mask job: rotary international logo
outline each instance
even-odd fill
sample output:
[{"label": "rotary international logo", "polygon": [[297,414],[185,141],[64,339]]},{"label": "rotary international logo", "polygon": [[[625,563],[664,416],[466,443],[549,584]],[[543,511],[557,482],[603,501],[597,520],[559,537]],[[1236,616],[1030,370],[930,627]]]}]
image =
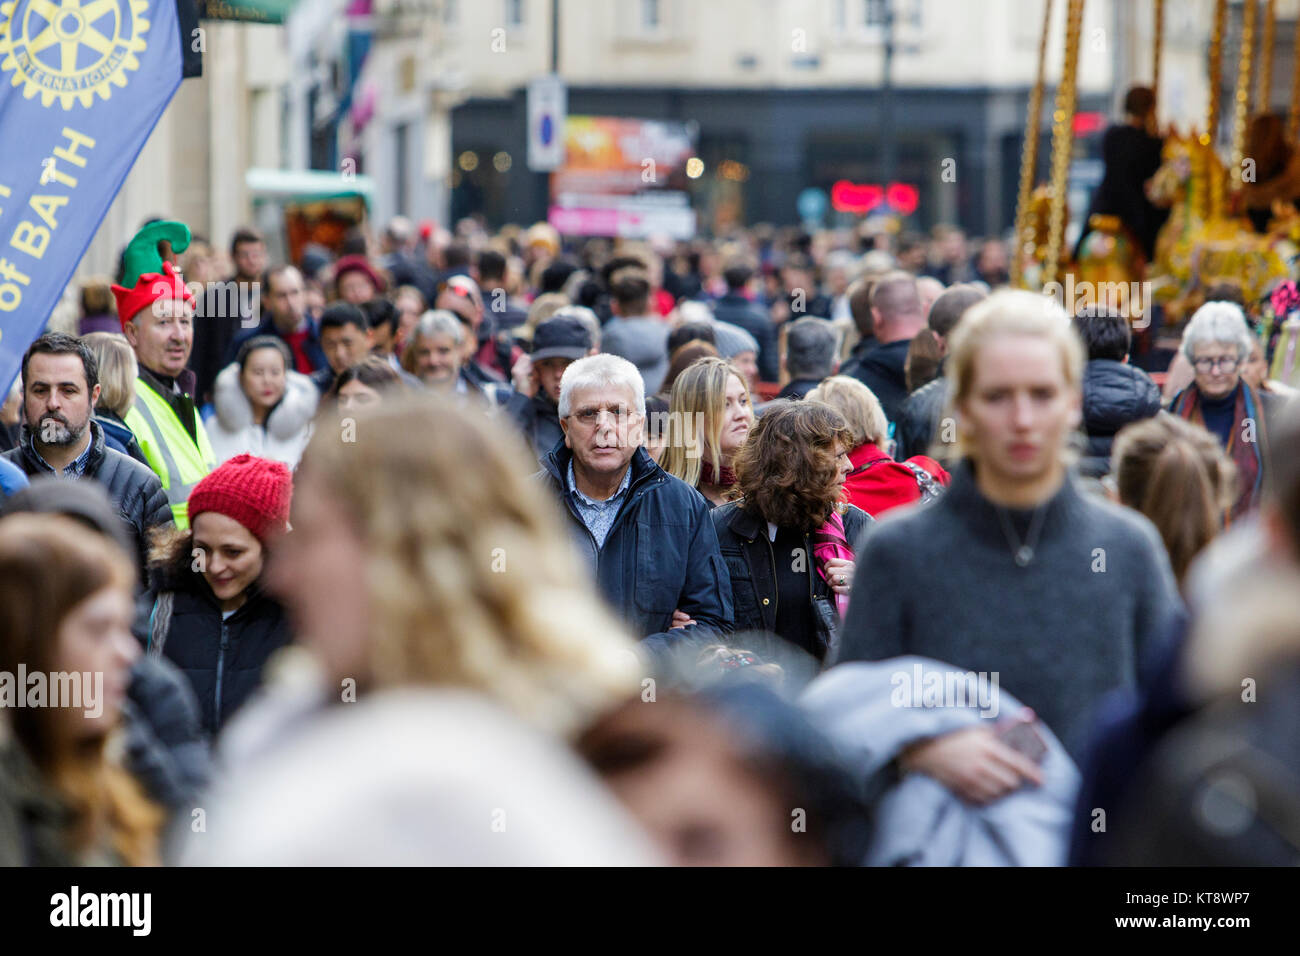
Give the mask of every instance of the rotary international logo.
[{"label": "rotary international logo", "polygon": [[76,102],[89,109],[96,94],[107,101],[114,85],[122,89],[127,83],[127,72],[139,69],[137,54],[144,52],[149,21],[144,17],[149,0],[12,0],[0,4],[0,83],[7,72],[12,71],[12,86],[22,85],[24,98],[30,99],[40,94],[42,106],[49,107],[57,99],[66,111]]}]

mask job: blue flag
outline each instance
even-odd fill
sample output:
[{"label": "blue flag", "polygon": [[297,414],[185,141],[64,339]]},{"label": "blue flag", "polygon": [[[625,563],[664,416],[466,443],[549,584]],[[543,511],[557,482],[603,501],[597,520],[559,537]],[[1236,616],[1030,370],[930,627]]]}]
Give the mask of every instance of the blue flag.
[{"label": "blue flag", "polygon": [[0,0],[0,383],[6,391],[19,370],[23,352],[42,330],[147,138],[181,82],[182,69],[175,0]]}]

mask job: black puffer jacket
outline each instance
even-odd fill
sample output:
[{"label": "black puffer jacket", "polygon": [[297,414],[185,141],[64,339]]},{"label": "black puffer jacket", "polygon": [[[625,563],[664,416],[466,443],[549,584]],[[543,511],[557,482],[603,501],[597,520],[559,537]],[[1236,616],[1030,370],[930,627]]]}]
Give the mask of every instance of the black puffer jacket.
[{"label": "black puffer jacket", "polygon": [[[96,481],[102,485],[130,529],[136,545],[142,584],[147,579],[144,575],[144,557],[147,552],[147,532],[155,526],[173,524],[171,509],[159,479],[151,469],[130,457],[107,447],[104,432],[99,423],[92,419],[89,424],[92,433],[90,454],[85,468],[84,479]],[[22,468],[29,478],[54,475],[53,471],[38,458],[32,448],[28,431],[24,428],[19,446],[1,456]]]},{"label": "black puffer jacket", "polygon": [[144,786],[150,797],[173,813],[187,814],[208,780],[211,760],[209,745],[202,732],[199,706],[188,682],[175,666],[165,659],[146,654],[139,657],[134,664],[125,707],[126,761],[128,768]]},{"label": "black puffer jacket", "polygon": [[255,582],[244,604],[225,620],[219,603],[202,574],[192,570],[189,535],[176,541],[169,554],[150,564],[154,597],[150,616],[148,653],[165,657],[185,675],[199,702],[203,733],[213,736],[260,685],[263,667],[273,653],[291,642],[290,626],[284,609]]},{"label": "black puffer jacket", "polygon": [[1109,473],[1111,451],[1115,435],[1124,427],[1133,422],[1153,417],[1161,410],[1161,392],[1146,373],[1130,365],[1109,359],[1096,359],[1088,363],[1085,369],[1083,388],[1083,426],[1087,435],[1087,453],[1080,463],[1080,472],[1087,477],[1101,477]]}]

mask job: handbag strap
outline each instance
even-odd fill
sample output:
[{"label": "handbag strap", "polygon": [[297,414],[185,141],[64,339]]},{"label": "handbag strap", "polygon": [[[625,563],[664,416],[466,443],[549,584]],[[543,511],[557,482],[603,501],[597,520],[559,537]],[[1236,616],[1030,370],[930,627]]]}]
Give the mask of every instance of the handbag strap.
[{"label": "handbag strap", "polygon": [[943,487],[930,473],[920,466],[910,461],[905,461],[901,463],[913,473],[925,501],[938,496],[943,492]]},{"label": "handbag strap", "polygon": [[892,460],[888,458],[877,458],[862,464],[852,469],[848,474],[850,476],[862,473],[874,466],[883,462]]}]

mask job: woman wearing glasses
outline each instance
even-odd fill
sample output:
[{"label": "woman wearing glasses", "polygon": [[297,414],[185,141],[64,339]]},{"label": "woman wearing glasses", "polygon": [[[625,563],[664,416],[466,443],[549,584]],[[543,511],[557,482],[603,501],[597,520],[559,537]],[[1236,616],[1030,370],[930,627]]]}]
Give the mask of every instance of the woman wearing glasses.
[{"label": "woman wearing glasses", "polygon": [[1180,349],[1196,373],[1193,383],[1176,395],[1170,406],[1171,413],[1204,427],[1219,440],[1238,470],[1238,495],[1228,514],[1229,524],[1256,508],[1267,473],[1269,456],[1268,427],[1281,403],[1277,397],[1251,387],[1241,376],[1252,349],[1252,339],[1241,309],[1230,302],[1208,302],[1195,312],[1185,331]]}]

